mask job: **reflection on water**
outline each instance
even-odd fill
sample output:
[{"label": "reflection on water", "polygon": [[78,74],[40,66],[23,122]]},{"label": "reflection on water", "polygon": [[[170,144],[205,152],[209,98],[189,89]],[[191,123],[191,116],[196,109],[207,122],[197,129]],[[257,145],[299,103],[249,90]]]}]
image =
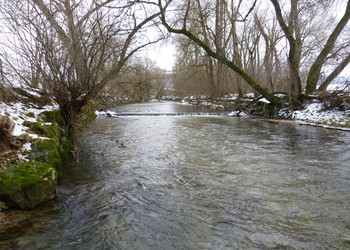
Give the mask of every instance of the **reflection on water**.
[{"label": "reflection on water", "polygon": [[[81,157],[81,164],[67,166],[59,188],[57,202],[51,206],[52,211],[36,221],[25,233],[7,241],[19,249],[259,249],[350,249],[350,219],[349,215],[350,201],[350,133],[252,119],[210,116],[201,117],[183,116],[167,117],[134,117],[98,118],[92,125],[91,131],[87,131],[81,139],[84,151]],[[125,105],[117,111],[134,112],[184,112],[192,107],[169,103]]]}]

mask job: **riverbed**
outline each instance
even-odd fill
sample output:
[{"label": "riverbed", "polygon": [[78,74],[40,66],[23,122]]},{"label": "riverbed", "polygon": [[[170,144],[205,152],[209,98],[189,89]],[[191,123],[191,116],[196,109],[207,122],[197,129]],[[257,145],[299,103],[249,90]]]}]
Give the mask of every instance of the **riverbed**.
[{"label": "riverbed", "polygon": [[26,220],[26,226],[0,238],[0,247],[14,249],[346,249],[350,248],[350,133],[272,121],[218,115],[216,110],[210,111],[173,102],[134,104],[116,107],[115,112],[134,114],[114,117],[98,117],[80,139],[82,150],[79,164],[67,162],[57,193],[57,199],[36,210],[34,216]]}]

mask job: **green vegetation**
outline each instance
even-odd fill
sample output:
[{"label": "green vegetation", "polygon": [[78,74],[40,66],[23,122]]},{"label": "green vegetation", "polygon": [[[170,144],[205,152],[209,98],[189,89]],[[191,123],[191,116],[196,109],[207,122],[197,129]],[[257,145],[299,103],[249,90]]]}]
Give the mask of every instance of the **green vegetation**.
[{"label": "green vegetation", "polygon": [[53,198],[55,195],[55,190],[57,183],[57,172],[52,166],[46,163],[34,162],[26,162],[6,169],[6,170],[0,172],[0,200],[6,205],[2,208],[9,208],[14,207],[24,209],[32,208],[43,202]]},{"label": "green vegetation", "polygon": [[39,183],[44,183],[50,180],[56,180],[57,178],[56,172],[54,168],[50,165],[46,163],[34,162],[27,162],[14,166],[10,167],[5,170],[0,172],[0,195],[5,193],[12,194],[21,190],[25,187],[29,187],[35,185]]},{"label": "green vegetation", "polygon": [[[24,125],[28,126],[31,130],[36,132],[41,135],[49,139],[42,140],[32,144],[32,150],[30,156],[30,161],[35,161],[47,163],[53,166],[57,170],[60,176],[62,169],[62,160],[66,159],[68,155],[71,145],[70,141],[64,129],[64,122],[59,111],[55,110],[56,111],[45,111],[40,115],[44,122],[48,122],[53,123],[49,125],[39,122],[25,122]],[[88,118],[92,119],[91,114]]]},{"label": "green vegetation", "polygon": [[62,167],[62,163],[61,150],[59,142],[56,138],[52,138],[52,139],[43,140],[36,143],[32,145],[32,149],[30,157],[31,162],[32,161],[37,161],[47,163],[51,165],[60,173],[61,173]]},{"label": "green vegetation", "polygon": [[61,115],[61,112],[59,110],[56,110],[52,111],[45,111],[40,114],[43,116],[43,120],[47,121],[45,122],[57,123],[60,127],[64,127],[65,125],[65,123]]},{"label": "green vegetation", "polygon": [[[62,169],[62,161],[67,158],[71,148],[71,142],[67,136],[65,129],[64,123],[59,111],[46,111],[41,114],[41,122],[25,122],[24,124],[33,131],[42,136],[47,138],[38,141],[32,144],[32,148],[30,154],[30,162],[25,163],[10,167],[5,170],[0,172],[0,208],[9,208],[14,207],[24,209],[31,208],[45,201],[55,197],[55,190],[57,183],[57,178],[61,175]],[[93,118],[90,114],[88,117],[91,119]],[[47,124],[49,122],[52,124]]]}]

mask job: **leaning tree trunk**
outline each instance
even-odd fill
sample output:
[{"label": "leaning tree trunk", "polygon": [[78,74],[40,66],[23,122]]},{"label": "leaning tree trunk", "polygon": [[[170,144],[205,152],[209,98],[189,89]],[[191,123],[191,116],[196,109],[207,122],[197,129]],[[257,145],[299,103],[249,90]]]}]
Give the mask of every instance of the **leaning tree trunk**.
[{"label": "leaning tree trunk", "polygon": [[[208,55],[216,59],[221,63],[225,65],[235,72],[245,80],[248,85],[249,85],[269,101],[273,105],[277,107],[281,105],[281,99],[275,96],[271,93],[266,90],[256,81],[248,74],[245,71],[223,55],[212,50],[207,43],[196,36],[184,27],[181,29],[177,29],[170,26],[167,22],[165,17],[166,7],[165,8],[160,4],[159,6],[161,10],[161,19],[162,23],[167,30],[172,33],[185,35],[186,36],[195,43],[207,52]],[[169,4],[171,2],[171,1],[167,3]]]},{"label": "leaning tree trunk", "polygon": [[324,64],[329,53],[331,52],[338,37],[348,22],[350,18],[350,0],[348,0],[346,10],[343,16],[329,37],[325,45],[313,64],[310,69],[308,74],[307,81],[306,90],[306,94],[310,94],[314,92],[316,89],[322,67]]},{"label": "leaning tree trunk", "polygon": [[320,86],[318,89],[318,91],[325,91],[330,83],[339,75],[342,71],[350,62],[350,53],[333,71],[325,80]]}]

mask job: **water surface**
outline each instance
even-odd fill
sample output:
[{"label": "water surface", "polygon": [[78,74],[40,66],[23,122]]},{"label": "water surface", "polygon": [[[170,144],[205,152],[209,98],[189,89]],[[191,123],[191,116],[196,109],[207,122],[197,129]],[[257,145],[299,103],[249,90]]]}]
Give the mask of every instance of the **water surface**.
[{"label": "water surface", "polygon": [[[89,130],[80,138],[83,149],[79,165],[72,164],[66,167],[58,192],[57,202],[49,205],[49,210],[29,228],[6,242],[19,249],[317,249],[350,249],[350,133],[296,125],[283,122],[272,122],[255,119],[208,115],[204,116],[130,116],[113,118],[101,117],[96,119]],[[164,102],[166,103],[135,104],[118,107],[115,112],[207,112],[194,107]]]}]

